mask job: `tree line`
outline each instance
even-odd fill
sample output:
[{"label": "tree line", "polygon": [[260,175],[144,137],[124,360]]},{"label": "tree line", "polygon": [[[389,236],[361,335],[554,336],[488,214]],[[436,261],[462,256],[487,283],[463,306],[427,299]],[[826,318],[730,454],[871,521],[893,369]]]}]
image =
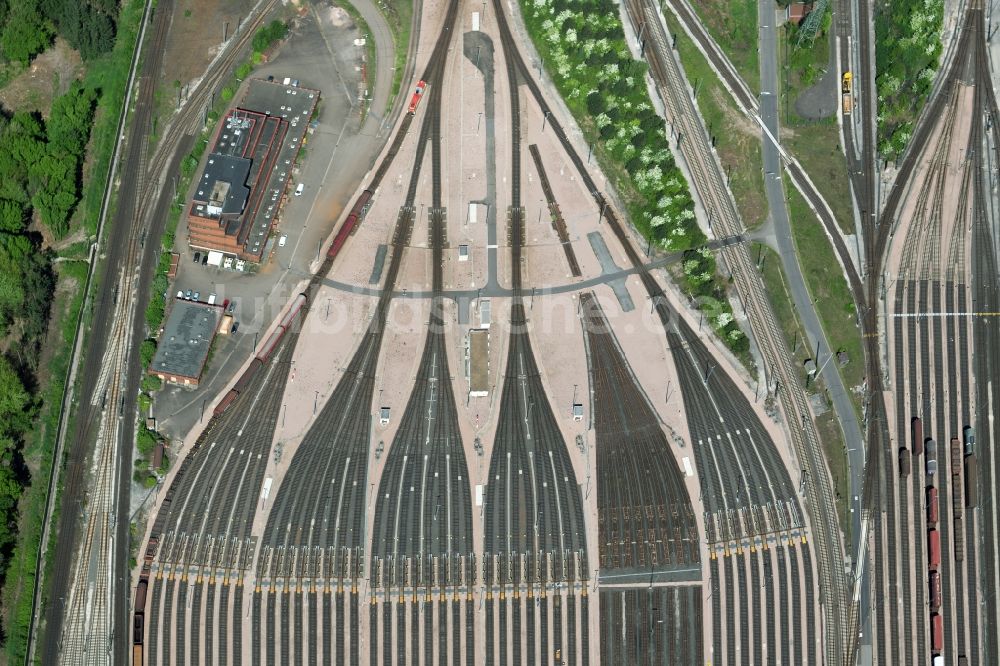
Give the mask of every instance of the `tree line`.
[{"label": "tree line", "polygon": [[0,51],[6,60],[26,65],[49,45],[57,34],[62,37],[87,61],[110,51],[114,44],[116,32],[117,0],[20,0],[16,2],[0,0]]}]

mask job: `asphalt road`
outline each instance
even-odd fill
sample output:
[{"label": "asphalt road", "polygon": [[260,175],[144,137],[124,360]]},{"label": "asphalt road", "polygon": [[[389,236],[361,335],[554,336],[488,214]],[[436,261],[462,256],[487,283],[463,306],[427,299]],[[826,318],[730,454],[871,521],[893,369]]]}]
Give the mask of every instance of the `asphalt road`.
[{"label": "asphalt road", "polygon": [[782,167],[778,147],[770,137],[779,137],[779,84],[777,68],[777,30],[774,4],[765,0],[759,3],[759,52],[761,95],[759,101],[760,116],[768,132],[762,132],[763,165],[765,189],[774,230],[774,238],[790,288],[793,302],[805,329],[811,349],[819,349],[816,363],[827,386],[845,438],[850,471],[851,533],[853,549],[856,554],[860,546],[858,539],[861,532],[860,519],[860,498],[862,491],[865,461],[864,456],[864,441],[857,415],[837,366],[830,358],[833,353],[827,340],[802,273],[792,236],[781,175]]}]

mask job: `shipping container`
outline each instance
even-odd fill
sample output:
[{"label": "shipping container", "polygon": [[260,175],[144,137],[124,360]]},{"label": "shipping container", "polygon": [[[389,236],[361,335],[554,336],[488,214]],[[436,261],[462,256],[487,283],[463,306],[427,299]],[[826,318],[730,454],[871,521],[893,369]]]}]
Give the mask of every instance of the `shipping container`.
[{"label": "shipping container", "polygon": [[912,447],[915,456],[923,453],[924,443],[921,418],[917,417],[914,417],[911,422]]},{"label": "shipping container", "polygon": [[928,532],[928,556],[929,568],[936,570],[940,566],[941,560],[940,535],[938,531],[932,528]]}]

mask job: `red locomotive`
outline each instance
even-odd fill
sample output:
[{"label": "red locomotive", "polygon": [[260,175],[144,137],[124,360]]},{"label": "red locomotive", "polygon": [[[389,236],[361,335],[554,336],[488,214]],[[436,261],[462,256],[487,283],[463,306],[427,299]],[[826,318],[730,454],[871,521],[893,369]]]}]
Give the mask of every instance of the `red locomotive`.
[{"label": "red locomotive", "polygon": [[417,85],[414,94],[412,95],[408,110],[409,114],[414,114],[426,87],[426,81],[420,80]]}]

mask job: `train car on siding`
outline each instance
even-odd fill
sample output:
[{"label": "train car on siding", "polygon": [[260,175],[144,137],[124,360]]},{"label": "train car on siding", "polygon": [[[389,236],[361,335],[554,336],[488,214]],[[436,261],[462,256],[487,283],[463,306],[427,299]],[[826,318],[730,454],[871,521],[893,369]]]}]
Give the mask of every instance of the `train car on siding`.
[{"label": "train car on siding", "polygon": [[940,536],[939,532],[935,528],[928,529],[928,564],[930,569],[936,570],[940,567],[941,559]]},{"label": "train car on siding", "polygon": [[911,457],[906,447],[900,447],[898,459],[899,461],[899,474],[902,479],[910,475],[911,469]]},{"label": "train car on siding", "polygon": [[143,645],[133,645],[133,655],[132,662],[133,666],[143,666]]},{"label": "train car on siding", "polygon": [[134,610],[137,612],[143,612],[146,604],[146,597],[148,584],[147,580],[140,579],[136,589],[134,604]]},{"label": "train car on siding", "polygon": [[938,495],[938,490],[932,486],[927,488],[926,494],[927,498],[927,522],[929,526],[934,527],[936,526],[939,518]]},{"label": "train car on siding", "polygon": [[215,416],[221,415],[232,403],[238,395],[238,393],[235,389],[231,389],[219,404],[215,408],[213,412]]},{"label": "train car on siding", "polygon": [[329,259],[335,259],[347,239],[354,231],[366,212],[370,201],[374,194],[373,190],[367,189],[362,192],[344,223],[336,235],[328,250],[327,255]]},{"label": "train car on siding", "polygon": [[933,653],[939,656],[943,649],[943,620],[940,614],[935,613],[931,615],[932,635],[932,639],[931,648]]},{"label": "train car on siding", "polygon": [[911,422],[912,447],[914,455],[919,455],[923,453],[924,446],[924,442],[922,426],[922,420],[918,417],[914,417]]},{"label": "train car on siding", "polygon": [[940,574],[936,571],[931,571],[929,579],[930,608],[935,611],[941,608],[941,581]]},{"label": "train car on siding", "polygon": [[929,477],[935,475],[937,471],[937,448],[935,440],[929,438],[925,443],[925,459],[926,473]]},{"label": "train car on siding", "polygon": [[291,307],[282,320],[280,325],[287,330],[297,317],[306,301],[306,294],[299,294],[294,301]]},{"label": "train car on siding", "polygon": [[963,430],[963,434],[965,450],[965,455],[972,455],[975,451],[975,432],[973,426],[965,426]]},{"label": "train car on siding", "polygon": [[974,452],[965,457],[965,503],[967,507],[972,508],[977,507],[978,497],[977,470],[977,460]]},{"label": "train car on siding", "polygon": [[408,113],[413,114],[415,113],[418,105],[423,95],[427,85],[424,80],[419,81],[413,94],[408,109]]},{"label": "train car on siding", "polygon": [[964,548],[965,544],[963,526],[963,519],[960,517],[956,517],[953,524],[954,530],[953,535],[954,551],[954,555],[956,562],[962,562],[964,559]]}]

